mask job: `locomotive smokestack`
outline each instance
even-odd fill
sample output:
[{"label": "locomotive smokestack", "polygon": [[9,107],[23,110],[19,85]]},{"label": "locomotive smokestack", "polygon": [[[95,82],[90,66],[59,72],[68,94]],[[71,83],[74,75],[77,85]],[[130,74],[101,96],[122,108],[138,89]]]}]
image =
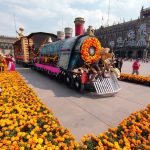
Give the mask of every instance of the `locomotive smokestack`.
[{"label": "locomotive smokestack", "polygon": [[64,32],[62,31],[57,31],[57,39],[59,40],[63,40],[64,38]]},{"label": "locomotive smokestack", "polygon": [[72,37],[72,35],[73,29],[69,27],[66,27],[65,30],[65,39]]},{"label": "locomotive smokestack", "polygon": [[74,19],[76,20],[74,21],[75,25],[75,36],[81,35],[84,34],[84,22],[85,24],[84,18],[79,17]]}]

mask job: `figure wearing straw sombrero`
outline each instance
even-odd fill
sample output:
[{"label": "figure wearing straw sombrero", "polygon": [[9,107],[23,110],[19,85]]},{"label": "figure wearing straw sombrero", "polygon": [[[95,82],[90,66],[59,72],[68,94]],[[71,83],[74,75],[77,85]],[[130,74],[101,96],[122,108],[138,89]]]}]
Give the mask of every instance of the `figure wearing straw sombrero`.
[{"label": "figure wearing straw sombrero", "polygon": [[3,72],[4,70],[4,57],[2,53],[0,53],[0,72]]}]

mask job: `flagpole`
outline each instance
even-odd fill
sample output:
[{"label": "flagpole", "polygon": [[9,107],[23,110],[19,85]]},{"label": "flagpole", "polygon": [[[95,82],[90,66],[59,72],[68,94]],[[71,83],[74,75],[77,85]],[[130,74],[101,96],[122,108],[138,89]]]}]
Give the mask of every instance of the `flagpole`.
[{"label": "flagpole", "polygon": [[62,17],[62,31],[64,31],[63,28],[63,14]]},{"label": "flagpole", "polygon": [[14,19],[14,23],[16,36],[17,38],[17,34],[16,23],[15,14],[13,12]]},{"label": "flagpole", "polygon": [[108,16],[107,21],[107,25],[109,25],[109,20],[110,8],[110,0],[109,0],[108,11]]}]

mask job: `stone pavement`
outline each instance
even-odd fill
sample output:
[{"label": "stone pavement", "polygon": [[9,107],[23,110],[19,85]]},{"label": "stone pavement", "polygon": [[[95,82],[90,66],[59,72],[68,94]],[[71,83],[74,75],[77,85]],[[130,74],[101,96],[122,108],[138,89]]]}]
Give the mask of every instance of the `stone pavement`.
[{"label": "stone pavement", "polygon": [[35,71],[28,69],[20,68],[19,66],[18,70],[22,75],[29,85],[33,88],[37,95],[41,98],[43,103],[50,109],[54,112],[54,115],[58,118],[60,122],[64,127],[69,128],[78,141],[85,134],[90,133],[94,133],[97,135],[102,132],[106,131],[110,127],[117,126],[119,122],[125,118],[133,112],[143,108],[150,102],[150,88],[148,87],[138,85],[124,82],[120,82],[121,90],[116,96],[104,98],[87,93],[81,94],[69,88],[62,83],[58,83],[57,81],[51,79],[47,76],[41,74]]},{"label": "stone pavement", "polygon": [[[146,63],[140,62],[140,66],[141,64],[139,71],[140,75],[146,76],[150,76],[150,62],[148,63]],[[126,73],[131,74],[132,72],[132,68],[133,60],[132,62],[130,61],[125,61],[124,63],[123,61],[122,73]]]}]

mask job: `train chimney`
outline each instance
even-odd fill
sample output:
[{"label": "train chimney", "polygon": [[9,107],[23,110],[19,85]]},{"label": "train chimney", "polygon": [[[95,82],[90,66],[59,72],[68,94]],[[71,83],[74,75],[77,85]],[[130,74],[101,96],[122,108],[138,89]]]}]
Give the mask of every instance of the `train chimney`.
[{"label": "train chimney", "polygon": [[65,39],[72,37],[72,35],[73,29],[69,27],[66,27],[65,30]]},{"label": "train chimney", "polygon": [[62,31],[57,31],[57,39],[59,40],[63,40],[64,38],[64,32]]},{"label": "train chimney", "polygon": [[74,19],[76,20],[74,21],[75,25],[75,36],[81,35],[84,34],[84,22],[85,24],[84,18],[79,17]]}]

